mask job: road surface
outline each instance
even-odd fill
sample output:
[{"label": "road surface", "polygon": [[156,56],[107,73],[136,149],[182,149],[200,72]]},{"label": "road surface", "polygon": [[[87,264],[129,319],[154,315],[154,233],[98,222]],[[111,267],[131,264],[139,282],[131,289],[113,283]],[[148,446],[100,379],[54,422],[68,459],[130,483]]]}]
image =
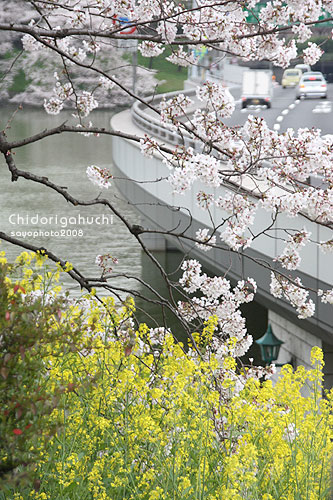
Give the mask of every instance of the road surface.
[{"label": "road surface", "polygon": [[269,127],[283,133],[289,128],[295,129],[308,127],[309,128],[313,127],[321,129],[322,135],[329,134],[333,134],[333,84],[328,84],[328,95],[327,99],[316,98],[296,99],[296,89],[284,89],[280,86],[275,87],[272,102],[272,106],[269,110],[265,107],[257,106],[241,109],[240,88],[234,88],[230,89],[236,101],[236,108],[234,113],[231,118],[224,121],[228,125],[236,126],[244,124],[248,114],[258,115],[265,119]]}]

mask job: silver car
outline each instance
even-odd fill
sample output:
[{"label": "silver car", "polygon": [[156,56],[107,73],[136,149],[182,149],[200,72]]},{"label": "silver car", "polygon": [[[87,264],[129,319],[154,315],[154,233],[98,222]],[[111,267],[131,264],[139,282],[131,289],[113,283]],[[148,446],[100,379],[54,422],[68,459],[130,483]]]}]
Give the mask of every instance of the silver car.
[{"label": "silver car", "polygon": [[327,98],[327,83],[322,73],[320,72],[305,72],[301,78],[297,87],[296,92],[297,98],[304,97],[316,97]]}]

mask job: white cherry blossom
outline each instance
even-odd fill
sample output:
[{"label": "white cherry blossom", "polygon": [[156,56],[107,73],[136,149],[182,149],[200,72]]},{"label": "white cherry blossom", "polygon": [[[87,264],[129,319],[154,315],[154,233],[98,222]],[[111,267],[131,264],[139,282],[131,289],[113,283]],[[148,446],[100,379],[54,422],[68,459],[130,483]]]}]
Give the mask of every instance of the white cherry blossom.
[{"label": "white cherry blossom", "polygon": [[323,50],[316,44],[312,42],[309,42],[308,46],[303,52],[304,56],[303,54],[304,63],[311,65],[313,65],[318,62],[323,53]]},{"label": "white cherry blossom", "polygon": [[63,108],[63,102],[60,98],[53,97],[48,100],[44,99],[44,108],[47,113],[52,115],[56,115],[60,113]]},{"label": "white cherry blossom", "polygon": [[155,43],[150,41],[142,41],[138,47],[138,49],[143,56],[146,57],[154,57],[159,55],[163,53],[164,49],[165,49],[162,44]]},{"label": "white cherry blossom", "polygon": [[[202,242],[202,244],[197,242],[195,243],[197,247],[204,251],[207,251],[211,250],[211,244],[213,247],[216,243],[216,236],[214,235],[209,235],[209,230],[205,228],[206,229],[199,229],[196,233],[196,239],[201,242]],[[209,244],[204,244],[204,243],[208,243]]]},{"label": "white cherry blossom", "polygon": [[112,184],[108,181],[113,177],[107,169],[102,169],[99,167],[94,165],[90,165],[92,166],[87,167],[86,173],[88,178],[92,183],[97,185],[99,188],[104,189],[108,189],[111,185]]}]

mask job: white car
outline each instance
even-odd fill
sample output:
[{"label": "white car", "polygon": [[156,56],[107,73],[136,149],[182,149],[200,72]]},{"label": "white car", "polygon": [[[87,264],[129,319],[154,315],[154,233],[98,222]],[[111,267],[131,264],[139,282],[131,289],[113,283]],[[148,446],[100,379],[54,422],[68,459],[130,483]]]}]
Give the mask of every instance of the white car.
[{"label": "white car", "polygon": [[312,71],[310,66],[307,64],[297,64],[295,67],[295,69],[299,69],[303,72],[301,73],[310,72]]},{"label": "white car", "polygon": [[297,87],[296,92],[297,98],[304,97],[316,97],[327,98],[327,83],[322,73],[320,72],[305,72],[301,78]]}]

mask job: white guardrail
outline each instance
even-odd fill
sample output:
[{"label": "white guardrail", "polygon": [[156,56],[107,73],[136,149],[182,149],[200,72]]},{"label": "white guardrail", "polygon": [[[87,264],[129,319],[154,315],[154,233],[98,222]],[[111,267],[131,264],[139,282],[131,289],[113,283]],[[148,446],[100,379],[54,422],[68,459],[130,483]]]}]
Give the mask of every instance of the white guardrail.
[{"label": "white guardrail", "polygon": [[[186,130],[182,132],[182,136],[176,131],[171,130],[168,126],[164,124],[162,125],[160,120],[151,116],[151,114],[147,113],[147,108],[143,103],[136,101],[131,108],[132,118],[133,122],[141,129],[159,139],[173,145],[184,145],[186,148],[191,147],[195,150],[199,150],[200,146],[190,135]],[[169,99],[179,94],[179,91],[175,91],[167,94],[159,94],[151,98],[146,99],[148,103],[152,104],[154,107],[158,107],[159,104],[164,98]],[[189,97],[196,95],[195,94],[195,89],[190,89],[180,92]]]}]

